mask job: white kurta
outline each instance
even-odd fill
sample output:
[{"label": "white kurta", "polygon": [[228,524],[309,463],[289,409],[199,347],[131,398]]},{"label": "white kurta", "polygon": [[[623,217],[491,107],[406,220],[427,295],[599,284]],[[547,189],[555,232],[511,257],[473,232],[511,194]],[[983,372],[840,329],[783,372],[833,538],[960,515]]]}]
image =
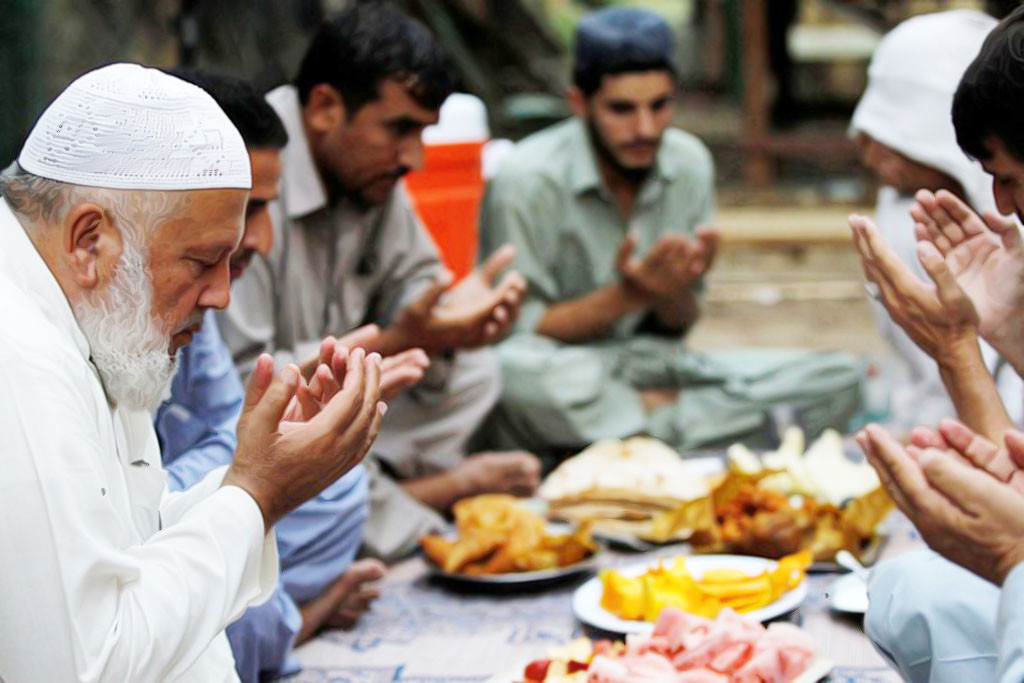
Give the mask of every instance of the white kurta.
[{"label": "white kurta", "polygon": [[10,683],[45,681],[237,681],[224,627],[250,605],[266,600],[278,582],[278,557],[272,534],[265,534],[258,505],[243,489],[219,486],[225,470],[217,470],[190,491],[168,495],[151,418],[146,412],[120,410],[110,406],[83,335],[61,289],[4,200],[0,199],[0,412],[0,680]]}]

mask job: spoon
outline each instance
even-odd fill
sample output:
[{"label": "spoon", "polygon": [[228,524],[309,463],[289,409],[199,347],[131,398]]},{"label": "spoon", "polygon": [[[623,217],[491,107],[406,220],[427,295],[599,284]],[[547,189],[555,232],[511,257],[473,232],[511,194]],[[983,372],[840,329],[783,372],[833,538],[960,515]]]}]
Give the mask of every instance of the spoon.
[{"label": "spoon", "polygon": [[840,550],[835,557],[836,563],[852,572],[866,583],[869,576],[869,570],[862,565],[853,554],[846,550]]}]

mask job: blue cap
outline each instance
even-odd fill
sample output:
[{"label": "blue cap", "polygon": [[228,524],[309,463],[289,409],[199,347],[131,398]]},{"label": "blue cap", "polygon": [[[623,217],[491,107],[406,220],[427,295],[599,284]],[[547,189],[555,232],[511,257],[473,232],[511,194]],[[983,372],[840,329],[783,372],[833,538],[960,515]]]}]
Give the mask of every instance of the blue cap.
[{"label": "blue cap", "polygon": [[673,36],[670,27],[662,17],[650,11],[631,7],[612,7],[588,14],[578,24],[575,37],[575,61],[574,70],[577,74],[586,73],[610,64],[663,62],[670,66],[673,58]]}]

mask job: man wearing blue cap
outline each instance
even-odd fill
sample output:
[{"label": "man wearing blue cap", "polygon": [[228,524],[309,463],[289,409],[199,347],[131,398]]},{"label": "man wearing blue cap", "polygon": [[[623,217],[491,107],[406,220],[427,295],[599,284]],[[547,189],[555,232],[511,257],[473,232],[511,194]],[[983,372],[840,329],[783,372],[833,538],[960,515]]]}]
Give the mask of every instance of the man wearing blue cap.
[{"label": "man wearing blue cap", "polygon": [[495,447],[520,447],[548,453],[576,449],[598,439],[648,433],[682,448],[770,435],[773,425],[768,409],[784,401],[810,431],[843,424],[858,405],[858,371],[845,356],[788,351],[699,354],[687,350],[682,339],[698,318],[701,278],[713,262],[718,243],[718,232],[705,226],[712,218],[715,204],[713,162],[707,149],[695,136],[671,127],[677,87],[671,30],[659,15],[633,8],[611,8],[588,15],[578,24],[570,104],[575,116],[520,142],[489,187],[482,212],[481,253],[485,257],[507,242],[517,249],[516,268],[530,284],[513,335],[500,345],[504,393],[485,433]]}]

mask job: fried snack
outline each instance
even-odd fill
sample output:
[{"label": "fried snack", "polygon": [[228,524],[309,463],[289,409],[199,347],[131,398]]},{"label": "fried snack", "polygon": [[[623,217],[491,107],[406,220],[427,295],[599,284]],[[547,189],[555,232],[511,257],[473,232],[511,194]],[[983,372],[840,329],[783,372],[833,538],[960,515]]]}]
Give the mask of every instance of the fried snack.
[{"label": "fried snack", "polygon": [[562,567],[581,561],[593,553],[596,548],[587,526],[583,525],[571,534],[551,535],[547,533],[544,519],[524,507],[519,499],[509,495],[489,494],[462,500],[453,507],[458,538],[452,541],[436,534],[422,537],[420,543],[429,559],[447,572],[474,575],[485,575],[532,571]]},{"label": "fried snack", "polygon": [[669,606],[694,614],[714,619],[724,607],[729,607],[740,613],[753,611],[771,603],[801,583],[812,560],[810,552],[804,551],[782,558],[774,569],[752,576],[735,569],[709,570],[698,579],[688,571],[685,557],[676,557],[668,566],[663,562],[640,577],[628,578],[613,569],[600,572],[603,587],[601,606],[622,619],[656,621],[662,610]]},{"label": "fried snack", "polygon": [[655,538],[671,538],[684,528],[695,551],[703,553],[735,553],[778,558],[806,549],[812,552],[815,561],[832,561],[839,549],[846,549],[860,559],[876,539],[876,530],[894,505],[883,489],[879,488],[848,502],[842,507],[806,496],[787,496],[762,486],[773,474],[769,469],[755,474],[741,472],[734,469],[709,497],[689,502],[656,517],[650,525]]}]

